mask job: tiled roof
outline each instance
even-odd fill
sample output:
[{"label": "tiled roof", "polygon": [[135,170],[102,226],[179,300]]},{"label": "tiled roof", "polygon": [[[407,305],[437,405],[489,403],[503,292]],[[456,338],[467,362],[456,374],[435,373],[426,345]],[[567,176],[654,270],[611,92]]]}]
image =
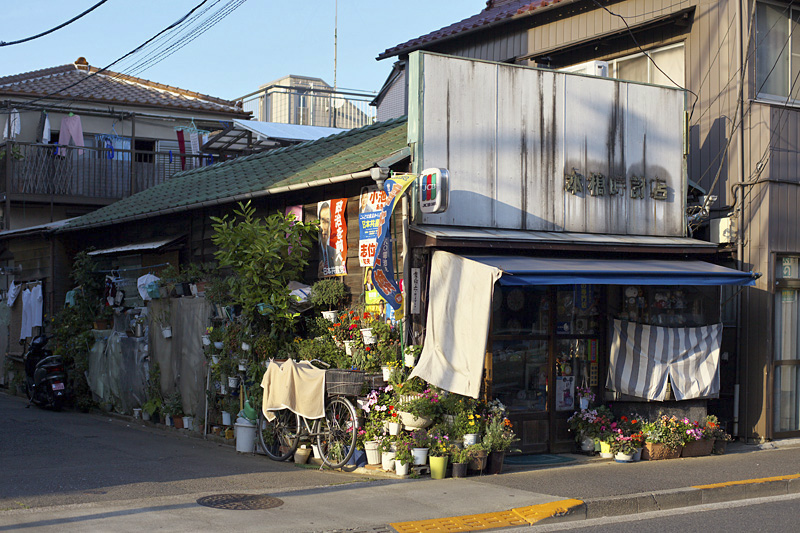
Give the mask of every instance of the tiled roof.
[{"label": "tiled roof", "polygon": [[503,22],[513,18],[517,18],[529,15],[535,10],[559,3],[567,4],[577,0],[536,0],[532,2],[528,0],[489,0],[485,9],[478,14],[435,31],[400,44],[386,50],[376,58],[380,60],[422,48],[426,45],[470,31],[476,30],[492,24]]},{"label": "tiled roof", "polygon": [[293,185],[301,185],[328,178],[359,172],[373,167],[375,163],[406,147],[406,116],[367,126],[317,140],[239,158],[229,161],[179,173],[164,183],[72,220],[60,232],[91,227],[104,226],[223,203],[229,203],[252,196],[268,195],[270,190]]},{"label": "tiled roof", "polygon": [[10,76],[0,77],[0,95],[39,98],[67,99],[77,101],[124,105],[142,106],[185,111],[196,110],[219,113],[247,116],[234,102],[110,71],[99,73],[68,89],[63,89],[97,72],[98,68],[89,66],[82,57],[74,63]]}]

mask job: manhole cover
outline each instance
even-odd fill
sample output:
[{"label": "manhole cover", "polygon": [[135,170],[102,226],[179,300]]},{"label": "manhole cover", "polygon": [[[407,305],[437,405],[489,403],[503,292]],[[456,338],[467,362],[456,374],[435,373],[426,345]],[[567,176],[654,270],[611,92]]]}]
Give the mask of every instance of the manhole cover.
[{"label": "manhole cover", "polygon": [[279,499],[264,495],[234,494],[221,494],[203,497],[197,500],[198,505],[219,509],[236,510],[255,510],[275,508],[285,503]]}]

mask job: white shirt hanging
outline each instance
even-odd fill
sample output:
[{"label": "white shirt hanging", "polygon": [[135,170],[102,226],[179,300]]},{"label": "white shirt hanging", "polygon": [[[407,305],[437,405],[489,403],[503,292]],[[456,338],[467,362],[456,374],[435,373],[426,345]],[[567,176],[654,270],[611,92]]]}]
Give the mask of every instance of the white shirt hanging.
[{"label": "white shirt hanging", "polygon": [[4,139],[9,138],[9,120],[10,122],[10,139],[14,139],[21,131],[21,120],[20,115],[17,109],[12,109],[7,117],[2,130],[2,138]]},{"label": "white shirt hanging", "polygon": [[7,306],[12,307],[16,300],[19,294],[21,289],[21,285],[17,285],[14,281],[12,281],[9,288],[7,298]]}]

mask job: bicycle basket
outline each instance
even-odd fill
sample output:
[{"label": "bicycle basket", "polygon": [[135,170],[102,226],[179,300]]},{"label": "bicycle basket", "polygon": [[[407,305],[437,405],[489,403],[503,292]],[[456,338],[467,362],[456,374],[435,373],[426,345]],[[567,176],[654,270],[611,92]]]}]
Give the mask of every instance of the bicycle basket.
[{"label": "bicycle basket", "polygon": [[328,395],[333,395],[356,396],[360,394],[365,377],[365,373],[360,371],[337,369],[326,370],[326,391]]}]

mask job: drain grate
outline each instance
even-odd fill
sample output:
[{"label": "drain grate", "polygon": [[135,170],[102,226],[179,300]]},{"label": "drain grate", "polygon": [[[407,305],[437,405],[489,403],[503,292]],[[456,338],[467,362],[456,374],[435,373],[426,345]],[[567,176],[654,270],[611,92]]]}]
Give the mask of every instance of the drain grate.
[{"label": "drain grate", "polygon": [[219,509],[234,510],[259,510],[275,508],[281,506],[284,502],[280,499],[264,495],[236,494],[221,494],[203,497],[197,500],[198,505]]}]

